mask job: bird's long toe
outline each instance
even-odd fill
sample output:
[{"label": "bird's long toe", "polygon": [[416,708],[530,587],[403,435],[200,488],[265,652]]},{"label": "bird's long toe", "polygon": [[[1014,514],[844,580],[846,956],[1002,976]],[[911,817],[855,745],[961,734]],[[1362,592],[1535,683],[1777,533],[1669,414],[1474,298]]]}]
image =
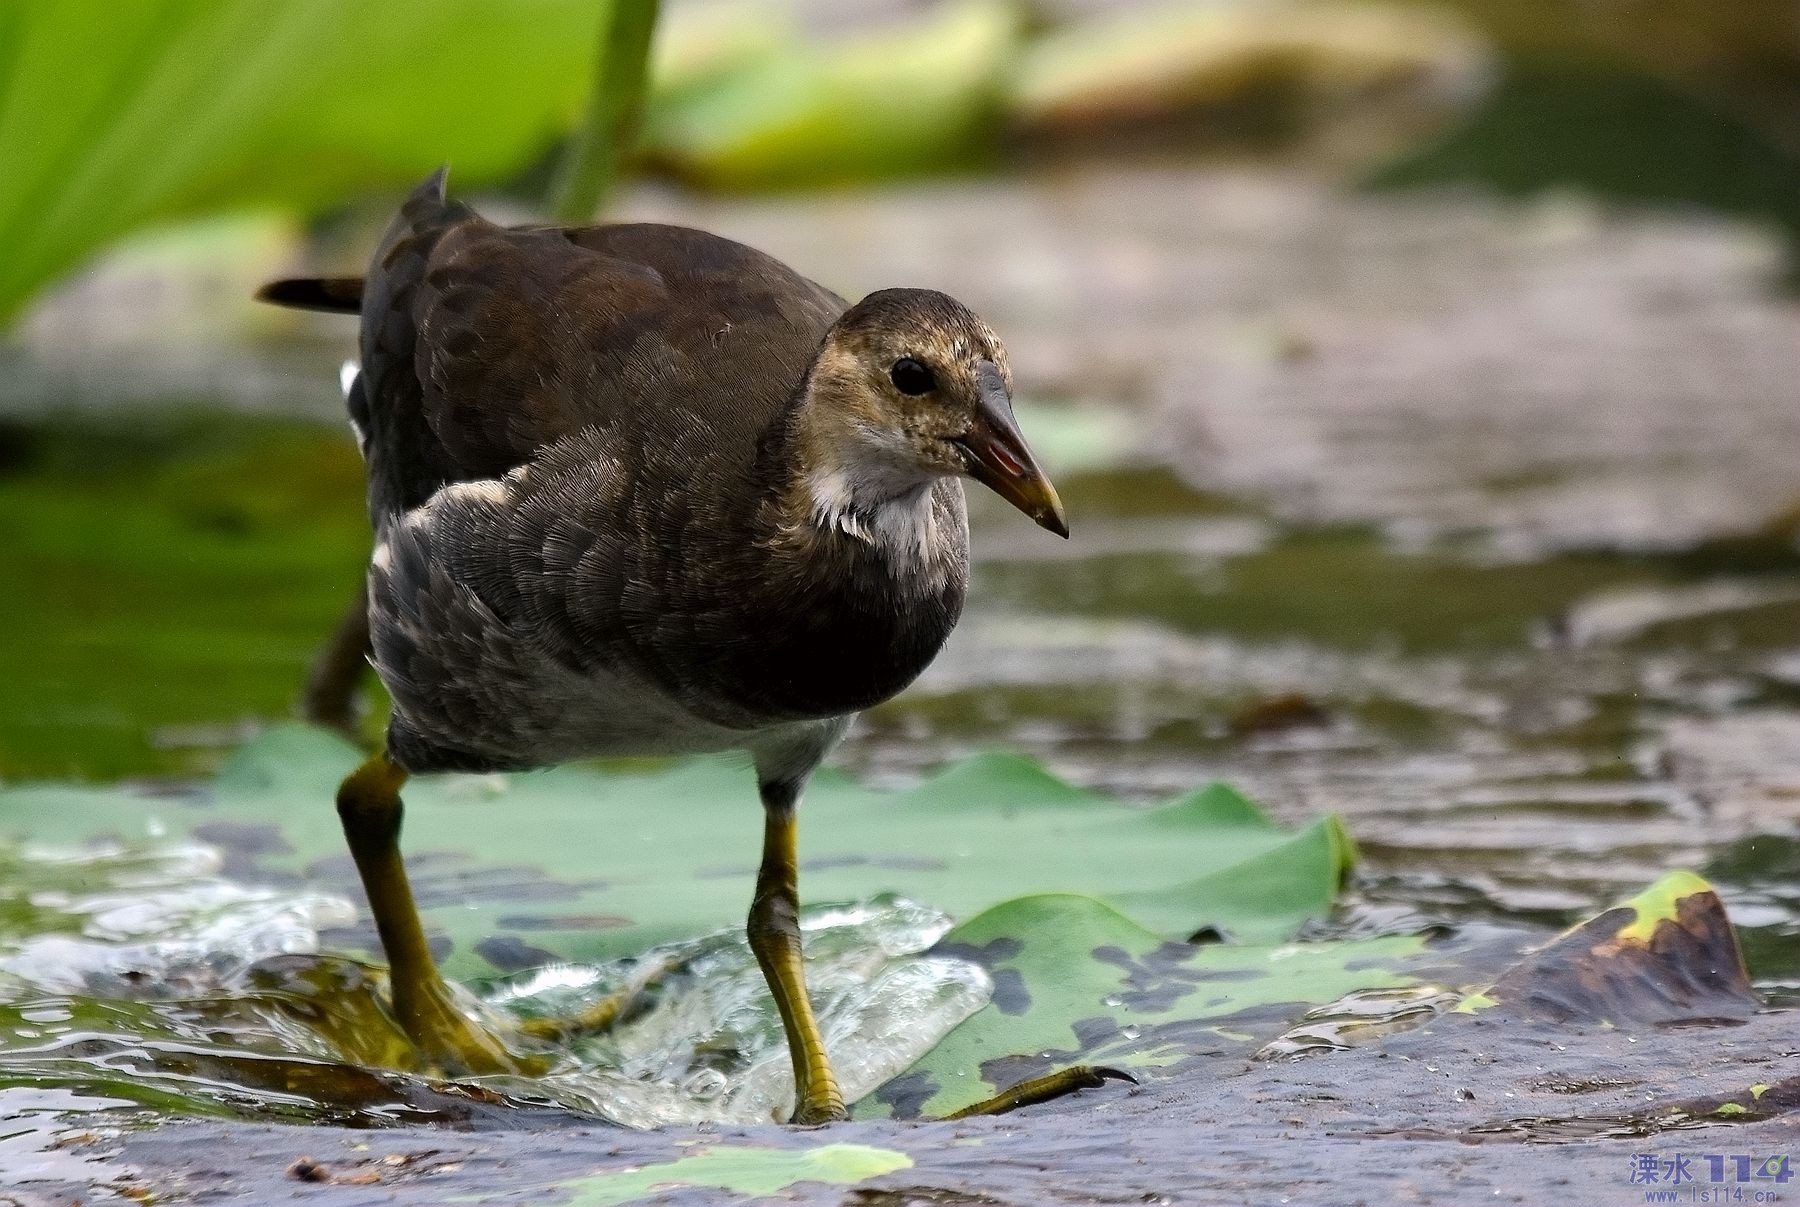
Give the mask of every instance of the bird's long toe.
[{"label": "bird's long toe", "polygon": [[450,1077],[529,1072],[528,1062],[511,1052],[499,1037],[461,1011],[447,995],[433,987],[416,987],[414,992],[397,996],[394,1010],[403,1030],[414,1044],[424,1065]]},{"label": "bird's long toe", "polygon": [[1110,1079],[1137,1085],[1137,1079],[1127,1072],[1107,1066],[1077,1065],[1021,1082],[994,1096],[946,1116],[950,1119],[1003,1114],[1022,1107],[1049,1101],[1086,1089],[1100,1088]]}]

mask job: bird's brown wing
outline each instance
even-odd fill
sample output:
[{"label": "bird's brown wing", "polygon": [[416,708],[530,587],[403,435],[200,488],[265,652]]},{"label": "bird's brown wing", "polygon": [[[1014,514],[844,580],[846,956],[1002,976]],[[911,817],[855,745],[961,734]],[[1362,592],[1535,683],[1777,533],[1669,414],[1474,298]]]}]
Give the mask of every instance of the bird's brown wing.
[{"label": "bird's brown wing", "polygon": [[396,218],[372,263],[362,294],[361,373],[349,401],[370,458],[371,500],[378,519],[418,505],[446,483],[499,476],[530,461],[549,445],[589,428],[601,430],[608,450],[634,473],[677,467],[685,475],[741,468],[806,371],[826,329],[847,306],[842,299],[754,249],[697,230],[648,224],[568,228],[502,228],[445,199],[441,172],[415,191]]}]

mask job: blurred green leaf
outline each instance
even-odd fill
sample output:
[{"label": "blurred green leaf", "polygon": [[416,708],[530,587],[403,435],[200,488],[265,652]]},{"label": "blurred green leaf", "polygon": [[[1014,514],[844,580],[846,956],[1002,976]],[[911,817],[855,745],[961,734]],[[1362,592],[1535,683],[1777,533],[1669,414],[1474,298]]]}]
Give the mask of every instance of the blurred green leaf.
[{"label": "blurred green leaf", "polygon": [[1129,136],[1140,123],[1205,114],[1217,126],[1227,105],[1247,104],[1256,112],[1279,113],[1286,98],[1342,99],[1412,89],[1425,93],[1468,91],[1484,69],[1484,50],[1460,23],[1429,13],[1351,0],[1285,2],[1278,3],[1125,7],[1104,17],[1065,26],[1034,41],[1023,53],[1011,100],[1016,120],[1027,133],[1050,136],[1086,128]]},{"label": "blurred green leaf", "polygon": [[940,172],[968,165],[993,149],[1006,67],[1022,26],[1017,8],[1003,0],[964,0],[918,20],[859,39],[828,45],[811,42],[794,29],[786,37],[719,36],[689,52],[674,51],[680,70],[652,98],[645,128],[646,152],[658,166],[682,178],[716,188],[778,187]]},{"label": "blurred green leaf", "polygon": [[6,689],[0,691],[0,780],[186,772],[217,765],[216,750],[241,740],[236,725],[246,717],[285,715],[299,690],[309,658],[353,595],[370,543],[359,457],[345,428],[241,415],[158,413],[123,423],[109,417],[37,425],[0,424],[0,616],[0,667],[6,667]]},{"label": "blurred green leaf", "polygon": [[36,288],[73,267],[101,245],[135,228],[217,208],[268,205],[316,208],[357,190],[405,184],[451,161],[463,184],[496,178],[519,167],[567,128],[591,80],[594,32],[606,0],[440,0],[429,7],[336,0],[149,0],[121,5],[98,0],[34,0],[0,12],[0,234],[0,322],[9,317]]}]

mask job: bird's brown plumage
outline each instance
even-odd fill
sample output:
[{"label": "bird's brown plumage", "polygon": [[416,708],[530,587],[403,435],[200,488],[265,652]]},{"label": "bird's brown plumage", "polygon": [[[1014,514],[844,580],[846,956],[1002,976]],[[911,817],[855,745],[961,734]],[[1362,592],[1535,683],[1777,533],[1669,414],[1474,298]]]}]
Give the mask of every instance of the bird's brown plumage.
[{"label": "bird's brown plumage", "polygon": [[[389,750],[413,771],[531,766],[602,753],[773,746],[772,760],[817,761],[851,714],[899,691],[931,660],[959,614],[967,576],[961,482],[947,476],[928,486],[924,506],[936,535],[925,564],[901,564],[890,548],[811,521],[801,409],[808,374],[835,322],[857,323],[844,300],[756,250],[697,230],[645,224],[574,228],[501,228],[444,197],[441,174],[410,196],[375,255],[361,292],[361,370],[348,399],[368,460],[370,502],[379,542],[370,578],[373,660],[395,703]],[[942,296],[919,290],[920,306],[954,319],[968,312]],[[870,302],[884,314],[905,302],[891,297]]]},{"label": "bird's brown plumage", "polygon": [[442,172],[412,193],[362,278],[277,282],[262,295],[280,304],[361,311],[361,366],[347,393],[366,458],[376,541],[367,581],[372,659],[394,702],[385,748],[341,785],[337,807],[392,966],[393,1013],[430,1063],[455,1072],[514,1069],[503,1044],[461,1015],[434,966],[399,856],[400,786],[409,771],[519,769],[587,756],[747,749],[756,765],[766,827],[747,935],[777,1002],[795,1069],[797,1123],[842,1119],[846,1112],[805,987],[798,917],[795,808],[806,780],[856,712],[900,691],[934,658],[961,610],[968,568],[962,476],[983,481],[1050,530],[1067,535],[1061,505],[1016,428],[1004,351],[985,323],[952,299],[927,290],[882,290],[853,306],[759,252],[701,232],[659,225],[503,229],[445,198]]},{"label": "bird's brown plumage", "polygon": [[787,403],[827,330],[849,304],[760,251],[699,230],[654,224],[529,228],[498,227],[444,197],[442,172],[417,189],[398,213],[374,258],[362,297],[362,414],[355,416],[368,433],[376,511],[416,507],[445,483],[501,476],[557,441],[592,426],[623,444],[666,446],[677,461],[742,458]]}]

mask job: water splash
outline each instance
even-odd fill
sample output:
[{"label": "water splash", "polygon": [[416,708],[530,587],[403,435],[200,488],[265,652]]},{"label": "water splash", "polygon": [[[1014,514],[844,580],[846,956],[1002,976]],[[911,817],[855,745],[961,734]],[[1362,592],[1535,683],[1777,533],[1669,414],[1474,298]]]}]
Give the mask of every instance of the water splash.
[{"label": "water splash", "polygon": [[[629,1125],[765,1121],[792,1111],[792,1075],[778,1014],[740,929],[724,930],[603,965],[559,965],[511,978],[464,1003],[544,1067],[543,1076],[483,1078],[452,1087],[432,1078],[387,1011],[385,973],[352,958],[319,953],[319,930],[353,920],[349,902],[304,891],[245,887],[220,877],[218,852],[194,843],[72,851],[0,846],[0,1066],[0,1089],[72,1090],[70,1109],[106,1113],[149,1107],[159,1112],[323,1120],[370,1125],[469,1118],[473,1112],[538,1103],[586,1112]],[[904,1070],[989,1000],[993,988],[984,970],[968,961],[924,954],[952,925],[948,916],[899,898],[881,898],[853,905],[808,908],[802,916],[809,984],[845,1093],[852,1101]],[[599,1033],[535,1045],[515,1033],[525,1020],[570,1016],[623,989],[629,1005],[614,1027]]]},{"label": "water splash", "polygon": [[351,923],[356,913],[347,900],[318,894],[243,887],[217,877],[221,858],[213,847],[183,843],[138,850],[116,845],[76,851],[26,845],[0,855],[0,1000],[32,993],[169,998],[202,996],[236,983],[254,963],[277,955],[317,952],[320,928]]},{"label": "water splash", "polygon": [[[637,958],[595,968],[560,966],[519,977],[489,996],[488,1003],[521,1017],[566,1016],[624,989],[640,1000],[612,1030],[572,1043],[560,1066],[539,1079],[491,1078],[485,1082],[524,1097],[543,1097],[637,1127],[709,1121],[751,1123],[786,1117],[793,1109],[793,1082],[786,1043],[760,970],[740,930],[732,929],[655,949]],[[950,929],[951,919],[939,912],[894,896],[852,905],[810,908],[802,917],[810,989],[844,1094],[853,1101],[905,1070],[990,999],[993,986],[984,969],[965,960],[922,954]]]}]

